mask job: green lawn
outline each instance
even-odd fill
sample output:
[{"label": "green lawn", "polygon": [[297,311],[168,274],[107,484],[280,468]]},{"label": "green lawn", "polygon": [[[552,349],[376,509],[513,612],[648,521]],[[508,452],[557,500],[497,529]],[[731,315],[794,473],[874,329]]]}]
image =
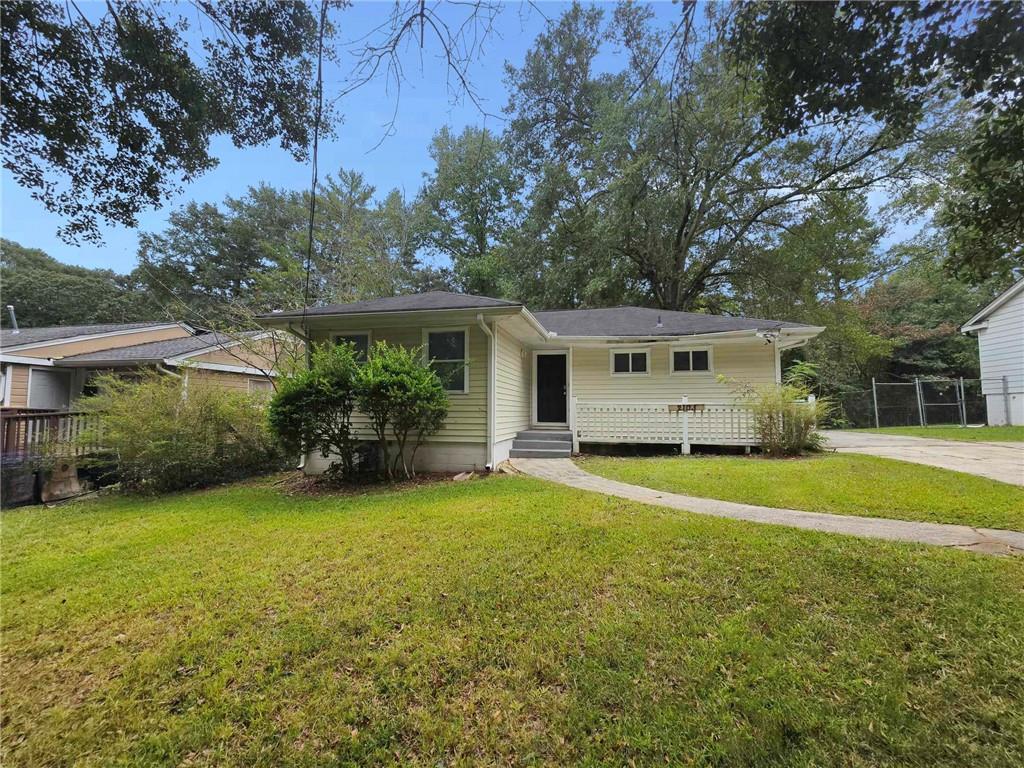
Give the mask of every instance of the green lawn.
[{"label": "green lawn", "polygon": [[960,441],[991,441],[1024,442],[1024,426],[984,427],[933,426],[935,427],[894,427],[875,429],[867,429],[855,430],[913,437],[921,437]]},{"label": "green lawn", "polygon": [[54,509],[20,509],[2,515],[3,765],[434,765],[1007,766],[1024,762],[1024,570],[1020,561],[939,548],[885,543],[691,515],[581,492],[526,478],[496,478],[364,496],[310,498],[285,495],[267,482],[151,500],[111,499]]},{"label": "green lawn", "polygon": [[665,491],[761,505],[830,513],[959,524],[1024,531],[1024,488],[933,467],[856,454],[823,454],[794,460],[770,460],[755,456],[706,456],[642,458],[587,457],[579,462],[589,472],[616,480]]}]

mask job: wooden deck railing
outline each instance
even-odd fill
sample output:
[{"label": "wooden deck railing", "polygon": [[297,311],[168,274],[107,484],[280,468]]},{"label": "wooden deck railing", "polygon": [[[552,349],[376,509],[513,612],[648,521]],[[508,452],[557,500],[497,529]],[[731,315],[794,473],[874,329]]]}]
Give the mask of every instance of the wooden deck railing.
[{"label": "wooden deck railing", "polygon": [[638,443],[679,444],[687,452],[691,444],[752,446],[758,443],[754,418],[750,409],[742,405],[705,403],[693,404],[684,402],[636,403],[583,400],[574,397],[570,416],[575,448],[582,442],[605,443]]},{"label": "wooden deck railing", "polygon": [[[84,455],[97,449],[95,438],[96,415],[87,413],[50,411],[18,412],[0,411],[0,454],[5,459],[27,459],[50,455],[65,456]],[[85,437],[92,438],[85,442]]]}]

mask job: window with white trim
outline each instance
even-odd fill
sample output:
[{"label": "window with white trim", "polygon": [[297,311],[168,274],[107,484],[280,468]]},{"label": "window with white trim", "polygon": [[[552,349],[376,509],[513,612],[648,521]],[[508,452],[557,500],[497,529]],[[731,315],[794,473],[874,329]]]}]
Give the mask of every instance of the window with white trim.
[{"label": "window with white trim", "polygon": [[671,348],[670,353],[670,369],[672,373],[705,373],[713,371],[710,348]]},{"label": "window with white trim", "polygon": [[645,349],[638,349],[632,350],[620,349],[610,351],[610,370],[612,375],[648,375],[650,368],[649,351]]},{"label": "window with white trim", "polygon": [[451,393],[468,393],[469,385],[468,356],[468,332],[464,329],[445,329],[426,332],[426,356],[430,366],[440,378],[446,390]]},{"label": "window with white trim", "polygon": [[350,333],[334,334],[333,339],[335,344],[340,344],[347,343],[353,346],[356,359],[360,361],[366,361],[370,344],[370,334],[367,332],[354,332]]}]

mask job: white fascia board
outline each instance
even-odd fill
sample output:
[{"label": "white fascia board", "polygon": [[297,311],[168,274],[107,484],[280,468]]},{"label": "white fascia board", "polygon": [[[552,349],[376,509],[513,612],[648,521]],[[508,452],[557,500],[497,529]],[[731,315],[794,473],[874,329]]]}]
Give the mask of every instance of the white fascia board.
[{"label": "white fascia board", "polygon": [[265,377],[269,376],[274,377],[278,376],[277,372],[272,370],[266,371],[252,367],[213,363],[202,363],[185,360],[181,358],[169,358],[162,361],[165,365],[172,367],[181,367],[205,370],[209,370]]},{"label": "white fascia board", "polygon": [[30,365],[37,366],[54,366],[53,360],[49,358],[41,358],[26,356],[12,355],[4,353],[0,355],[0,362]]},{"label": "white fascia board", "polygon": [[15,351],[51,346],[55,346],[95,339],[169,329],[179,326],[193,335],[191,328],[182,323],[168,323],[160,325],[146,326],[129,329],[92,334],[88,334],[45,341],[4,347],[6,350]]}]

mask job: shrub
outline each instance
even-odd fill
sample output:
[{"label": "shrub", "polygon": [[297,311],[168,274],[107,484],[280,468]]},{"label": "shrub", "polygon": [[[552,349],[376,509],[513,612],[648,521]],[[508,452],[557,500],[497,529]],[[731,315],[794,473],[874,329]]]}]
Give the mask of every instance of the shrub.
[{"label": "shrub", "polygon": [[97,379],[98,393],[82,402],[83,410],[96,414],[94,431],[83,433],[78,439],[85,444],[100,444],[109,454],[123,488],[130,491],[159,493],[231,480],[278,468],[282,460],[278,447],[266,425],[265,402],[255,396],[227,391],[196,376],[190,377],[186,388],[184,379],[150,371],[135,380],[108,374]]},{"label": "shrub", "polygon": [[815,368],[810,364],[803,364],[788,371],[784,384],[760,385],[739,384],[737,388],[742,400],[753,412],[755,427],[762,452],[771,457],[797,456],[806,451],[821,449],[825,439],[817,430],[817,424],[827,418],[831,410],[831,403],[826,398],[815,399],[812,390],[815,380]]},{"label": "shrub", "polygon": [[341,473],[345,477],[351,477],[355,470],[355,456],[358,443],[352,424],[352,415],[355,405],[356,376],[359,368],[352,345],[331,345],[314,346],[311,355],[311,367],[281,378],[269,406],[268,419],[271,429],[278,437],[286,451],[294,455],[317,449],[325,459],[332,454],[339,456]]},{"label": "shrub", "polygon": [[[371,350],[366,363],[360,367],[356,381],[356,399],[359,410],[368,417],[379,446],[385,475],[390,479],[401,469],[405,477],[415,474],[415,454],[426,438],[438,431],[447,416],[448,398],[440,380],[434,371],[422,361],[421,351],[378,342]],[[392,440],[395,444],[396,452],[394,458],[390,457],[389,444]]]}]

